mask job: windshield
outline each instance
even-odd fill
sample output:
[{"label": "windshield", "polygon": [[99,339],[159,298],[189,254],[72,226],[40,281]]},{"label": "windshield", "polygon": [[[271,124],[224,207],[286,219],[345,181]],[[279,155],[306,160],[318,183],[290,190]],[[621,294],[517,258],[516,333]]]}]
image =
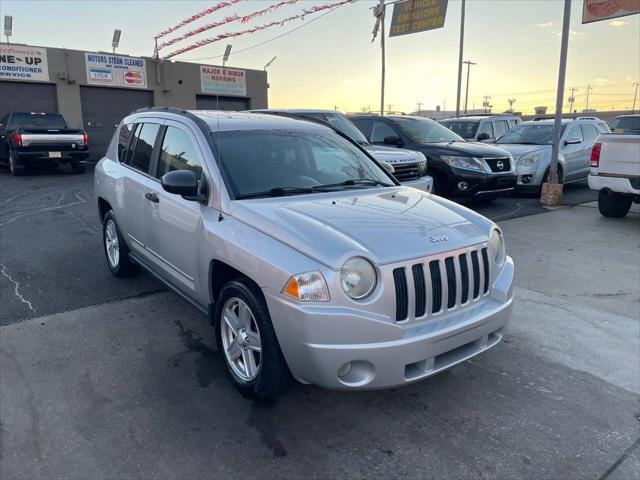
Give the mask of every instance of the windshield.
[{"label": "windshield", "polygon": [[395,122],[411,139],[419,143],[453,142],[460,141],[465,141],[458,135],[444,126],[432,120],[415,118],[396,118]]},{"label": "windshield", "polygon": [[332,131],[273,131],[236,131],[216,133],[213,137],[220,155],[226,182],[229,188],[234,199],[309,193],[316,191],[332,191],[349,188],[365,188],[378,185],[390,185],[394,184],[387,174],[353,144]]},{"label": "windshield", "polygon": [[620,132],[623,133],[627,132],[632,133],[640,133],[640,117],[620,117],[613,120],[609,126],[612,132],[616,133]]},{"label": "windshield", "polygon": [[442,124],[443,125],[451,130],[465,139],[473,139],[475,136],[479,126],[479,122],[475,121],[443,121]]},{"label": "windshield", "polygon": [[[499,138],[495,143],[500,144],[521,144],[544,145],[551,145],[553,141],[553,124],[524,124],[509,131]],[[565,127],[563,124],[561,134]]]},{"label": "windshield", "polygon": [[362,145],[367,145],[368,143],[365,137],[355,125],[343,115],[338,113],[314,112],[312,113],[301,113],[301,115],[324,121],[330,124],[335,128],[348,136],[353,140]]},{"label": "windshield", "polygon": [[42,129],[59,130],[68,128],[66,123],[62,115],[56,114],[43,114],[21,113],[12,114],[8,127],[12,129],[22,128],[29,129]]}]

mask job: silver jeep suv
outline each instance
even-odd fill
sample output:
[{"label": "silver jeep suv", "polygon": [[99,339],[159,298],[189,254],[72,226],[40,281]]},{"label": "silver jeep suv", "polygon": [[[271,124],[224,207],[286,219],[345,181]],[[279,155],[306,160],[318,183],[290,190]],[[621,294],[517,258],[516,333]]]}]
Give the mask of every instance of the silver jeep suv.
[{"label": "silver jeep suv", "polygon": [[491,221],[455,203],[415,189],[402,186],[354,141],[330,128],[315,123],[263,114],[155,109],[138,110],[120,123],[106,154],[96,167],[95,182],[108,267],[115,276],[133,275],[141,265],[210,318],[231,380],[243,393],[256,397],[273,396],[285,388],[291,379],[335,389],[367,389],[399,386],[427,377],[495,346],[512,309],[513,262],[506,254],[501,231]]}]

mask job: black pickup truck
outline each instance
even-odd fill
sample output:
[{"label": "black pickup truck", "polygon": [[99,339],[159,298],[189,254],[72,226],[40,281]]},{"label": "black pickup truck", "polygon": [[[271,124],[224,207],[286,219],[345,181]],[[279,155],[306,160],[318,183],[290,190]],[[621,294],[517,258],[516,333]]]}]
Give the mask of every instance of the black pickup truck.
[{"label": "black pickup truck", "polygon": [[39,165],[55,167],[62,163],[70,164],[73,173],[83,173],[86,168],[86,161],[89,156],[88,137],[83,129],[70,129],[62,115],[55,113],[23,112],[15,112],[5,115],[0,121],[0,162],[8,165],[12,175],[23,175],[28,167]]}]

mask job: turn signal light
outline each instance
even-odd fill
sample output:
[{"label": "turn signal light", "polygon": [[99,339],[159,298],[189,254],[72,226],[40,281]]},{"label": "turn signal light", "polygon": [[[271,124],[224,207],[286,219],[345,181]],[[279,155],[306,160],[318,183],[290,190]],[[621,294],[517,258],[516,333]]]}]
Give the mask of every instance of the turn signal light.
[{"label": "turn signal light", "polygon": [[601,151],[601,143],[595,143],[592,148],[590,160],[590,166],[596,168],[600,167],[599,166],[599,162]]},{"label": "turn signal light", "polygon": [[324,302],[330,300],[328,289],[324,278],[320,272],[315,271],[300,274],[292,276],[287,282],[282,291],[284,294],[301,302]]},{"label": "turn signal light", "polygon": [[88,135],[85,131],[85,133],[83,133],[83,138],[84,146],[88,146]]}]

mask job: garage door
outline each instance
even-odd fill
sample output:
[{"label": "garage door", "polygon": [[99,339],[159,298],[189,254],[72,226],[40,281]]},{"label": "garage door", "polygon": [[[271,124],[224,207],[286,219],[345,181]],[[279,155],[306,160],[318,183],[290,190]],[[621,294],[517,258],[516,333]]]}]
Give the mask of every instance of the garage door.
[{"label": "garage door", "polygon": [[97,161],[103,156],[117,126],[122,119],[137,108],[153,106],[153,92],[146,91],[100,87],[80,87],[81,104],[84,126],[89,136],[89,142],[91,153],[90,160]]},{"label": "garage door", "polygon": [[0,81],[0,119],[8,112],[30,112],[35,111],[39,112],[58,113],[56,86],[52,84],[45,84],[21,82],[12,82]]},{"label": "garage door", "polygon": [[205,95],[196,95],[196,108],[202,110],[220,110],[241,111],[249,109],[249,99],[245,98],[232,97],[218,96],[220,97]]}]

